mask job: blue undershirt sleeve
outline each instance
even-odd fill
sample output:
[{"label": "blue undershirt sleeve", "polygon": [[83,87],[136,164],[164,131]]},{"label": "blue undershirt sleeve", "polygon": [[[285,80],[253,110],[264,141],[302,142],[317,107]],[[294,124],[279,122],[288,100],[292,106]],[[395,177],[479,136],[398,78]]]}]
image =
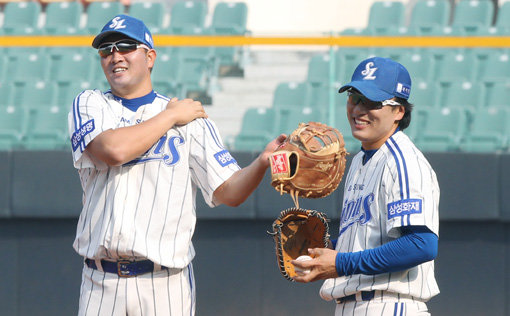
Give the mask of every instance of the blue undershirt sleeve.
[{"label": "blue undershirt sleeve", "polygon": [[339,276],[358,274],[372,275],[405,270],[425,262],[432,260],[437,256],[438,244],[438,237],[425,226],[401,227],[402,236],[379,247],[358,252],[348,253],[343,253],[339,252],[336,257],[336,269]]}]

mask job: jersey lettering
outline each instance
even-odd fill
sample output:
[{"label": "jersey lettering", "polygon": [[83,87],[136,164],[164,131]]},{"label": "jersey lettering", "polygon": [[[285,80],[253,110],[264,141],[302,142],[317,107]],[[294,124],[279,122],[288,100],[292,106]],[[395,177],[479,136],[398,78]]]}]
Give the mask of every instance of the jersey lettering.
[{"label": "jersey lettering", "polygon": [[214,155],[215,158],[222,167],[224,167],[230,164],[235,163],[237,162],[227,150],[224,150],[219,152]]},{"label": "jersey lettering", "polygon": [[417,214],[422,213],[422,199],[406,199],[387,204],[388,215],[388,219],[390,219],[399,216],[403,216],[413,214]]},{"label": "jersey lettering", "polygon": [[167,135],[161,137],[157,144],[150,149],[141,157],[133,160],[124,165],[131,165],[151,161],[158,160],[162,160],[166,166],[172,166],[178,163],[180,159],[180,155],[177,147],[184,144],[184,139],[180,136],[174,136],[170,137],[167,142]]},{"label": "jersey lettering", "polygon": [[73,151],[76,151],[80,145],[84,140],[84,137],[95,129],[94,119],[92,119],[81,125],[79,129],[74,132],[71,138],[72,146]]},{"label": "jersey lettering", "polygon": [[349,200],[344,203],[344,205],[341,217],[341,226],[340,235],[348,228],[352,225],[357,222],[361,225],[363,225],[370,221],[372,217],[370,207],[374,200],[374,195],[375,194],[371,193],[365,196],[361,196],[355,200]]}]

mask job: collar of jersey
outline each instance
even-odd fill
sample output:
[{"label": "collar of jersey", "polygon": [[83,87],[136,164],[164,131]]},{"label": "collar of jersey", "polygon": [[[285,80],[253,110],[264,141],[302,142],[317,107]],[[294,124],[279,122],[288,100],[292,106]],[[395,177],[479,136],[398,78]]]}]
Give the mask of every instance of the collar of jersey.
[{"label": "collar of jersey", "polygon": [[[364,165],[369,161],[378,150],[379,149],[365,150],[362,147],[361,149],[364,154],[362,162],[363,166]],[[400,126],[399,128],[398,126],[392,135],[392,136],[400,130]]]},{"label": "collar of jersey", "polygon": [[152,103],[156,97],[156,94],[153,89],[150,93],[144,96],[136,98],[130,99],[128,99],[116,96],[112,94],[114,96],[115,100],[119,102],[125,107],[134,112],[138,111],[137,110],[140,106]]}]

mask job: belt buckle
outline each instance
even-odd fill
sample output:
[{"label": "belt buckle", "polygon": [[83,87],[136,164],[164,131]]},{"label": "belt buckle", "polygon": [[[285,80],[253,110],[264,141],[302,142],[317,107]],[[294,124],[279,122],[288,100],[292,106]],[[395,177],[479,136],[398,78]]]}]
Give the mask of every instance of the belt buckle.
[{"label": "belt buckle", "polygon": [[118,261],[117,264],[117,272],[119,277],[123,277],[127,278],[128,277],[132,277],[131,271],[129,271],[128,266],[128,265],[132,263],[129,261]]}]

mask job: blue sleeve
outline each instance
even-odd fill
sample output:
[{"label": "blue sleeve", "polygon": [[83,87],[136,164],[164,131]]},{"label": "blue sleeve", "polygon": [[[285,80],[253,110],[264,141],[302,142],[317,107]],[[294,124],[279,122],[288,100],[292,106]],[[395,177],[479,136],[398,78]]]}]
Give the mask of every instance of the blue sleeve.
[{"label": "blue sleeve", "polygon": [[336,269],[339,276],[358,274],[372,275],[405,270],[425,262],[432,260],[437,256],[438,244],[438,237],[425,226],[401,227],[402,236],[379,247],[358,252],[348,253],[343,253],[339,252],[336,257]]}]

